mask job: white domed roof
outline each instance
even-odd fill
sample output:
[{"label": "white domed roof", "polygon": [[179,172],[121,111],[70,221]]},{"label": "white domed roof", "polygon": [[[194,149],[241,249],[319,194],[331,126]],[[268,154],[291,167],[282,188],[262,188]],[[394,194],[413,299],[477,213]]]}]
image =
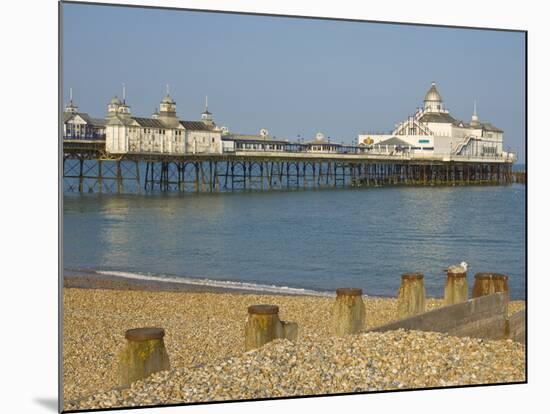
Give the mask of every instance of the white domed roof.
[{"label": "white domed roof", "polygon": [[120,99],[116,96],[114,97],[110,100],[110,104],[121,105],[122,103]]},{"label": "white domed roof", "polygon": [[428,91],[425,96],[424,101],[429,101],[442,102],[442,99],[436,87],[435,82],[432,82],[430,89]]}]

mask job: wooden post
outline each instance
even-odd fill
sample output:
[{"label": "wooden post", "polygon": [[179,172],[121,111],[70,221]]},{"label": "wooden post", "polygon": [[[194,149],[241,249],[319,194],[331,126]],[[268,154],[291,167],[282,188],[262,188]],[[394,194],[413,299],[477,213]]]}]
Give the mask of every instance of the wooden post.
[{"label": "wooden post", "polygon": [[119,385],[125,387],[136,381],[147,377],[156,372],[170,369],[170,365],[168,355],[165,348],[163,339],[164,335],[164,329],[150,327],[148,328],[139,328],[126,331],[125,336],[127,342],[125,347],[119,356]]},{"label": "wooden post", "polygon": [[507,302],[508,300],[509,302],[509,295],[508,276],[503,274],[495,273],[493,273],[492,276],[493,288],[495,293],[502,292],[505,294]]},{"label": "wooden post", "polygon": [[356,333],[363,329],[365,318],[365,307],[362,298],[362,289],[354,288],[341,288],[336,290],[336,300],[334,306],[333,317],[334,329],[335,335],[340,336]]},{"label": "wooden post", "polygon": [[273,305],[259,304],[261,305],[253,305],[248,307],[248,318],[245,327],[245,350],[248,351],[254,349],[259,348],[267,343],[276,339],[283,338],[293,341],[297,340],[298,332],[298,327],[297,323],[280,321],[278,314],[280,307]]},{"label": "wooden post", "polygon": [[467,272],[462,272],[454,273],[456,272],[447,271],[447,279],[444,292],[444,306],[446,306],[458,303],[464,302],[468,300],[468,291]]},{"label": "wooden post", "polygon": [[475,280],[472,292],[472,298],[475,298],[495,293],[494,287],[492,279],[492,273],[475,273]]},{"label": "wooden post", "polygon": [[294,322],[289,322],[281,321],[283,333],[283,338],[287,339],[291,341],[295,341],[297,340],[298,332],[298,324]]},{"label": "wooden post", "polygon": [[426,296],[424,284],[424,276],[420,273],[406,273],[402,275],[400,288],[398,294],[398,314],[399,318],[404,318],[425,312],[425,296]]}]

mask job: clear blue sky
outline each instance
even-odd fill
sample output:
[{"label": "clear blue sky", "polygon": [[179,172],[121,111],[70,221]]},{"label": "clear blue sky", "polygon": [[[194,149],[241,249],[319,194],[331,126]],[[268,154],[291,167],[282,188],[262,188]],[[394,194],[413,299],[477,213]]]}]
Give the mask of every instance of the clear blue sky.
[{"label": "clear blue sky", "polygon": [[68,101],[68,86],[73,87],[73,96],[81,111],[96,116],[104,116],[108,100],[116,94],[121,97],[121,82],[126,83],[126,97],[134,116],[150,116],[164,94],[167,82],[177,105],[178,116],[187,120],[199,119],[204,106],[204,96],[208,95],[209,107],[217,124],[228,126],[232,132],[257,133],[262,128],[268,128],[271,135],[293,139],[299,135],[310,138],[319,130],[336,141],[353,142],[361,131],[389,131],[419,106],[432,80],[436,81],[445,104],[455,118],[469,121],[475,98],[481,122],[490,122],[505,131],[505,145],[519,152],[519,162],[524,161],[525,96],[524,33],[288,18],[72,4],[65,4],[63,10],[63,64],[64,100]]}]

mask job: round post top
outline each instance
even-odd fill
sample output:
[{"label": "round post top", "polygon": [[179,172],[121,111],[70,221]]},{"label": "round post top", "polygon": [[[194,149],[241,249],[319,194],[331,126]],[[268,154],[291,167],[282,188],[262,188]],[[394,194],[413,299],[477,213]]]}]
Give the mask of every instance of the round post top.
[{"label": "round post top", "polygon": [[339,296],[362,296],[362,289],[358,288],[339,288],[337,289],[336,290],[336,295]]},{"label": "round post top", "polygon": [[248,307],[248,313],[251,314],[263,315],[278,314],[279,310],[279,307],[275,305],[264,304],[260,304],[258,305],[253,305]]},{"label": "round post top", "polygon": [[493,273],[485,272],[475,273],[475,279],[478,280],[491,280],[493,277]]},{"label": "round post top", "polygon": [[404,280],[422,280],[424,277],[425,276],[421,273],[405,273],[401,275],[403,281]]},{"label": "round post top", "polygon": [[125,333],[125,338],[129,340],[136,341],[143,341],[157,339],[162,339],[165,334],[164,329],[160,328],[152,327],[147,327],[143,328],[139,328],[127,330]]},{"label": "round post top", "polygon": [[466,272],[454,272],[450,270],[447,271],[447,275],[448,277],[459,278],[465,278],[467,274]]},{"label": "round post top", "polygon": [[503,274],[497,273],[493,273],[492,276],[493,280],[499,280],[506,281],[508,280],[508,276]]}]

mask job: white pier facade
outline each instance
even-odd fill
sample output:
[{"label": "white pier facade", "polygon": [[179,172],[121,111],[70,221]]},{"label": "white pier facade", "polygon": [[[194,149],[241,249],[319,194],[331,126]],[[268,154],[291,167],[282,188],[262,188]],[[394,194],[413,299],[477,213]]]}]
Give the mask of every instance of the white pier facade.
[{"label": "white pier facade", "polygon": [[[152,162],[243,162],[247,160],[252,166],[246,170],[248,175],[258,160],[269,162],[303,163],[314,162],[351,163],[354,168],[362,163],[393,163],[397,165],[405,165],[437,163],[439,169],[446,163],[512,164],[515,160],[515,154],[503,150],[503,131],[487,122],[480,122],[474,105],[474,112],[469,123],[455,119],[445,107],[436,86],[433,82],[424,98],[424,106],[398,125],[391,134],[360,134],[356,143],[348,144],[335,142],[320,132],[311,140],[292,140],[270,135],[267,129],[263,129],[257,134],[243,134],[231,132],[228,128],[217,126],[208,107],[208,99],[199,120],[188,121],[178,117],[175,102],[168,90],[160,102],[158,109],[149,117],[137,117],[132,115],[123,90],[122,100],[115,96],[108,102],[106,118],[102,119],[92,118],[88,114],[79,112],[71,96],[63,114],[64,130],[64,148],[69,157],[76,157],[83,162],[91,157],[98,157],[103,160],[113,159],[148,160]],[[369,169],[361,167],[358,171],[370,173]],[[443,172],[439,170],[432,175],[442,176]],[[478,177],[486,173],[475,170]],[[465,172],[463,176],[469,176],[470,172]]]},{"label": "white pier facade", "polygon": [[473,114],[469,123],[455,119],[446,108],[434,82],[424,97],[423,106],[405,120],[396,125],[395,129],[389,134],[365,133],[359,135],[357,143],[361,147],[380,149],[404,150],[417,156],[441,158],[445,157],[494,158],[508,160],[515,156],[503,150],[503,131],[487,122],[483,123],[479,121],[475,101]]}]

